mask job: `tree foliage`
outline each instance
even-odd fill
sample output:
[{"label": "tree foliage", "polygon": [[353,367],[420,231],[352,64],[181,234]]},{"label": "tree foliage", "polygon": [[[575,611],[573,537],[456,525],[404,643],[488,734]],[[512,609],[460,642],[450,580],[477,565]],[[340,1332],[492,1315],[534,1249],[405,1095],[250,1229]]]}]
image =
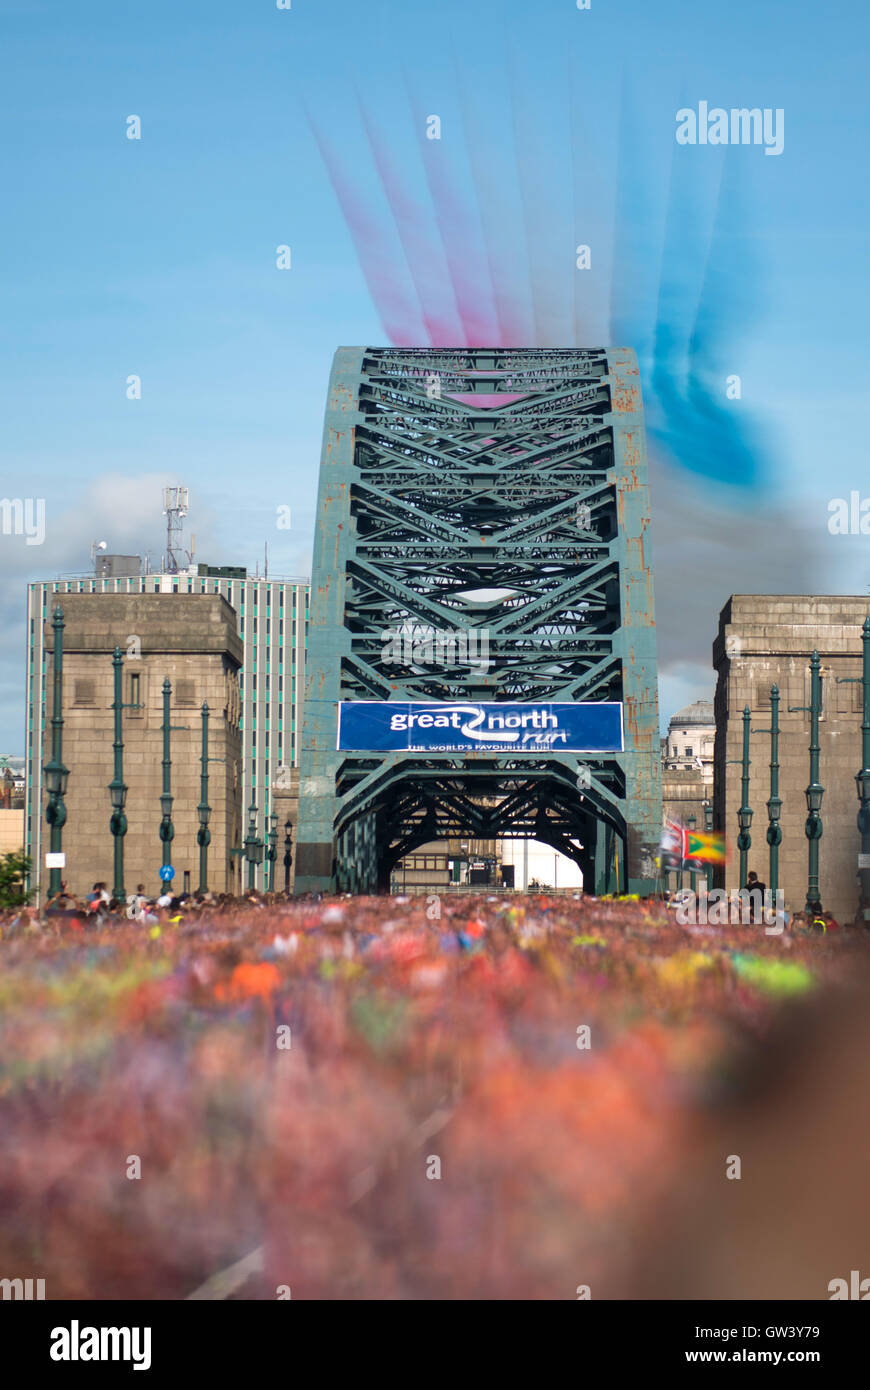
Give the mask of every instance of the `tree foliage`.
[{"label": "tree foliage", "polygon": [[25,888],[25,881],[31,865],[29,856],[20,851],[7,853],[0,856],[0,909],[22,906],[28,902],[30,894]]}]

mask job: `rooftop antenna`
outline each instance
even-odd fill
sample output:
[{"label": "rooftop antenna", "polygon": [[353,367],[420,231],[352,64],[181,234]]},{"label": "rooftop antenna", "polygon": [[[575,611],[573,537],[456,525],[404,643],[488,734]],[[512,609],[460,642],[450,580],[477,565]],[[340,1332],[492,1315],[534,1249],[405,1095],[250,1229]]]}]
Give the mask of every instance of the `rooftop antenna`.
[{"label": "rooftop antenna", "polygon": [[185,487],[173,486],[163,488],[163,511],[167,518],[167,544],[166,571],[171,574],[178,574],[181,565],[186,557],[189,564],[190,557],[182,546],[182,523],[189,510],[189,489]]}]

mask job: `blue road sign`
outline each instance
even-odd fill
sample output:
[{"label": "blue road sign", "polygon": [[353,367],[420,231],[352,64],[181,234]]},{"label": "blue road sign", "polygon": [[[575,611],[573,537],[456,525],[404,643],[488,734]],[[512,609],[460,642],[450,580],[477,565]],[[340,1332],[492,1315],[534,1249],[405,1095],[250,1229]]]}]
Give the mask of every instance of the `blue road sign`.
[{"label": "blue road sign", "polygon": [[165,863],[160,869],[160,875],[161,881],[166,882],[171,881],[175,873],[174,867]]}]

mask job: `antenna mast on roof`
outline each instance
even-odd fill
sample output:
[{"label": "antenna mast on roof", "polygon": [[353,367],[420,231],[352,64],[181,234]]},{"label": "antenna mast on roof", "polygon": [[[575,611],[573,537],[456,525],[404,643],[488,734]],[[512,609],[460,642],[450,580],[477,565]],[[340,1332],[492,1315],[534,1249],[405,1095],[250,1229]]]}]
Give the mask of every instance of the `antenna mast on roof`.
[{"label": "antenna mast on roof", "polygon": [[189,488],[176,486],[163,488],[163,511],[167,518],[167,544],[166,569],[168,573],[177,574],[183,561],[190,562],[190,555],[182,548],[182,523],[189,510]]}]

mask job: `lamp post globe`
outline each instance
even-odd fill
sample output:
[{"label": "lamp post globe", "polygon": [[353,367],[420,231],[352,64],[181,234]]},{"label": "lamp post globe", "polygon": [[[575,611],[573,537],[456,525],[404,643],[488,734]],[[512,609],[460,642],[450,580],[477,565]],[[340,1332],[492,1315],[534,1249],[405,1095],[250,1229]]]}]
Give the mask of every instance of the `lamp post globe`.
[{"label": "lamp post globe", "polygon": [[44,773],[47,790],[50,796],[61,797],[65,796],[69,774],[69,771],[63,763],[52,759],[44,766]]}]

